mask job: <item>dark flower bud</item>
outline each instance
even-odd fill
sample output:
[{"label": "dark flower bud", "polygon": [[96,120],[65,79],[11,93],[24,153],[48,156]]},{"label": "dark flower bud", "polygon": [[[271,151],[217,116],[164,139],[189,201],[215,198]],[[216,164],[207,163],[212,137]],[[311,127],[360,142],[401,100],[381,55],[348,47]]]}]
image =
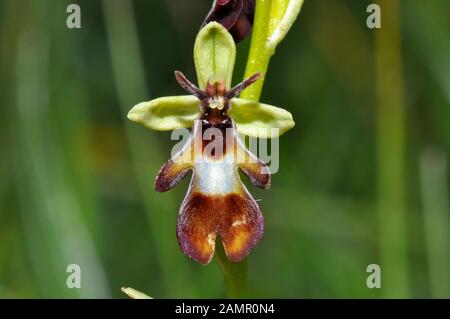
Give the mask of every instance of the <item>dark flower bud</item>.
[{"label": "dark flower bud", "polygon": [[255,7],[255,0],[215,0],[212,7],[205,20],[203,26],[210,22],[215,21],[223,25],[230,33],[233,37],[236,43],[245,39],[252,30]]}]

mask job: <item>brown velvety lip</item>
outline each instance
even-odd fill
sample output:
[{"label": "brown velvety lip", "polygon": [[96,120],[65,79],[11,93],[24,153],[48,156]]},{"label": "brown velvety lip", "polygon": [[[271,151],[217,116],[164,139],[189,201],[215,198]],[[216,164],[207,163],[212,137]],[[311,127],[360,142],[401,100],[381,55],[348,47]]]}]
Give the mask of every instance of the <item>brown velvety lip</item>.
[{"label": "brown velvety lip", "polygon": [[215,240],[217,235],[222,240],[227,257],[234,262],[238,262],[248,255],[251,250],[256,244],[262,236],[264,225],[263,217],[258,206],[245,189],[243,192],[229,194],[224,196],[220,195],[208,195],[197,192],[191,192],[186,198],[180,210],[177,228],[177,236],[180,246],[184,253],[193,259],[205,265],[209,263],[213,256],[215,248]]}]

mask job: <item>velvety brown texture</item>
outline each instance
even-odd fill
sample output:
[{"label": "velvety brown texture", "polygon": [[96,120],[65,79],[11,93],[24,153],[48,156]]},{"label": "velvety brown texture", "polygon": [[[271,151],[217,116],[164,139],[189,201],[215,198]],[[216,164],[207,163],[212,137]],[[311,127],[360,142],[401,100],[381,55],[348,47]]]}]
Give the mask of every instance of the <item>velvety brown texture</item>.
[{"label": "velvety brown texture", "polygon": [[186,255],[203,264],[208,264],[213,256],[215,246],[214,244],[217,233],[223,241],[226,254],[231,261],[236,262],[241,261],[250,251],[255,245],[261,237],[263,233],[264,221],[257,204],[245,190],[241,193],[234,193],[223,196],[217,195],[207,195],[196,192],[191,192],[186,198],[182,205],[179,217],[177,229],[177,235],[181,248]]}]

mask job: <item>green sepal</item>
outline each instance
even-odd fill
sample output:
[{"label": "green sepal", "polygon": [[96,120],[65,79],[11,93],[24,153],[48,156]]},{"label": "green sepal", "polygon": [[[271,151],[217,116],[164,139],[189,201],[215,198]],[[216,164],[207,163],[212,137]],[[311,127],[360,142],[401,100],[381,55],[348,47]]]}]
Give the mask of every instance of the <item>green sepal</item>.
[{"label": "green sepal", "polygon": [[133,107],[128,114],[128,118],[132,121],[137,122],[151,129],[161,131],[173,130],[182,128],[191,127],[200,114],[199,106],[200,102],[196,97],[189,95],[184,96],[175,96],[158,98],[147,102],[140,103]]}]

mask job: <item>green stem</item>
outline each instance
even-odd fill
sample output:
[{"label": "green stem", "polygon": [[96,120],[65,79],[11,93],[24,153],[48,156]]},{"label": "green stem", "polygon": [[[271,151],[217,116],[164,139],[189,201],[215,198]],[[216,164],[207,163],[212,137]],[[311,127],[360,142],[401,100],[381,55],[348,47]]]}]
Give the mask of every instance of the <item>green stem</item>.
[{"label": "green stem", "polygon": [[224,275],[224,278],[227,298],[243,298],[248,297],[247,270],[247,260],[237,263],[233,263],[228,260],[225,253],[222,243],[219,241],[217,241],[216,248],[216,258],[219,265]]},{"label": "green stem", "polygon": [[255,15],[250,49],[244,79],[258,72],[263,73],[263,78],[258,81],[247,89],[241,94],[241,98],[250,100],[259,101],[270,60],[274,54],[277,46],[284,38],[297,17],[303,5],[303,0],[292,0],[288,1],[276,0],[256,0]]},{"label": "green stem", "polygon": [[384,0],[380,4],[384,9],[384,24],[380,31],[375,32],[375,54],[376,62],[377,106],[378,116],[377,120],[378,130],[377,136],[378,150],[378,188],[379,206],[378,210],[380,230],[380,252],[381,266],[383,270],[383,281],[382,296],[386,298],[405,298],[409,297],[408,266],[407,218],[405,203],[405,146],[406,142],[405,127],[405,109],[401,60],[400,4],[397,0]]},{"label": "green stem", "polygon": [[259,100],[267,71],[270,59],[274,52],[274,50],[268,48],[266,44],[268,36],[270,21],[269,17],[271,12],[272,0],[257,0],[255,10],[254,25],[253,29],[250,49],[244,78],[246,78],[258,72],[262,72],[263,76],[260,80],[242,92],[241,97],[245,99],[257,101]]}]

